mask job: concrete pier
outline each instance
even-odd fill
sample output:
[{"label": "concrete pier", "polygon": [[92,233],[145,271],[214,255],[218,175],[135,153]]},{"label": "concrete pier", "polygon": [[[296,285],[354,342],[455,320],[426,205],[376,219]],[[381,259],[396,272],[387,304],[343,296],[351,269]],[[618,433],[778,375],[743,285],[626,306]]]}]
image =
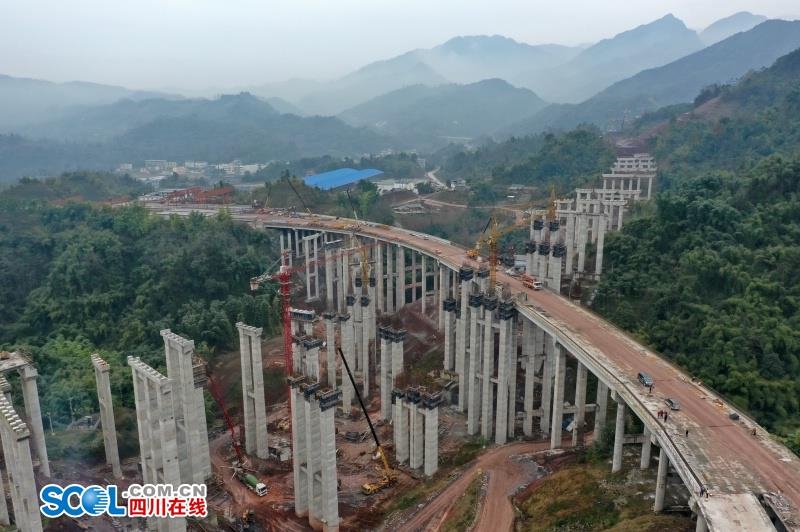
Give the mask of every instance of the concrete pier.
[{"label": "concrete pier", "polygon": [[512,367],[516,362],[516,354],[514,342],[514,311],[513,302],[504,301],[499,304],[498,312],[499,322],[499,346],[498,357],[495,443],[501,445],[506,443],[509,431],[509,422],[511,425],[511,430],[513,435],[515,391],[510,388]]},{"label": "concrete pier", "polygon": [[122,473],[120,463],[112,398],[109,378],[110,368],[106,361],[101,358],[98,354],[92,354],[91,358],[95,373],[101,424],[103,436],[106,459],[107,464],[111,466],[113,476],[118,479],[122,479]]},{"label": "concrete pier", "polygon": [[659,512],[663,511],[665,498],[667,475],[669,467],[669,460],[663,447],[661,447],[659,453],[659,462],[656,480],[656,489],[654,503],[654,511]]},{"label": "concrete pier", "polygon": [[[144,363],[138,358],[128,356],[127,361],[132,370],[134,393],[138,427],[143,481],[147,483],[165,483],[175,486],[192,481],[191,472],[187,473],[188,479],[182,479],[179,456],[178,430],[175,412],[174,392],[175,384],[173,380],[166,377]],[[186,530],[186,518],[169,519],[163,518],[152,518],[150,527],[162,532],[182,532]]]},{"label": "concrete pier", "polygon": [[622,468],[622,458],[623,444],[625,436],[625,415],[626,407],[624,402],[617,396],[617,407],[616,416],[615,435],[613,451],[612,469],[612,473],[619,472]]},{"label": "concrete pier", "polygon": [[494,370],[494,331],[493,324],[494,312],[497,307],[497,297],[493,295],[484,297],[483,303],[484,309],[483,336],[482,369],[481,426],[481,433],[484,438],[488,439],[492,438],[494,407],[494,388],[493,384]]},{"label": "concrete pier", "polygon": [[468,338],[471,322],[471,314],[476,310],[468,304],[472,281],[474,273],[471,267],[462,267],[458,273],[461,288],[460,301],[460,312],[456,311],[455,359],[455,369],[459,379],[459,389],[458,410],[463,413],[467,407],[470,389],[472,382],[469,377],[470,367],[471,355],[468,355]]},{"label": "concrete pier", "polygon": [[431,477],[438,469],[438,407],[425,409],[425,424],[424,447],[424,474]]},{"label": "concrete pier", "polygon": [[[351,369],[354,367],[354,327],[349,314],[340,314],[338,317],[340,325],[342,351]],[[349,415],[353,400],[355,396],[355,391],[346,371],[344,364],[341,364],[341,370],[342,396],[342,409],[345,414]]]},{"label": "concrete pier", "polygon": [[24,406],[28,419],[28,424],[36,453],[40,463],[39,470],[41,474],[47,477],[51,475],[44,433],[43,424],[39,399],[37,382],[38,372],[32,365],[27,364],[18,369],[22,380],[22,386]]},{"label": "concrete pier", "polygon": [[640,469],[644,470],[649,468],[651,456],[651,450],[652,446],[651,441],[650,432],[647,426],[645,424],[643,431],[642,447],[640,459]]},{"label": "concrete pier", "polygon": [[209,444],[207,432],[203,387],[206,381],[204,365],[196,360],[194,354],[194,341],[186,339],[166,329],[161,331],[165,347],[167,375],[172,382],[174,411],[177,430],[178,453],[180,464],[181,480],[185,482],[202,483],[211,475]]},{"label": "concrete pier", "polygon": [[583,446],[584,440],[583,436],[584,432],[586,404],[586,388],[588,372],[586,366],[577,360],[576,384],[575,393],[575,405],[576,409],[574,426],[573,430],[572,441],[572,446]]},{"label": "concrete pier", "polygon": [[608,407],[607,408],[608,394],[608,388],[606,384],[599,380],[598,381],[596,399],[595,419],[594,430],[594,438],[596,439],[601,437],[605,425]]},{"label": "concrete pier", "polygon": [[467,349],[467,353],[469,357],[466,361],[467,372],[465,381],[467,389],[463,393],[467,393],[466,407],[467,411],[467,433],[474,436],[478,431],[479,410],[481,403],[482,388],[476,379],[481,366],[482,329],[478,325],[478,318],[482,313],[481,309],[483,296],[479,294],[470,294],[468,299],[469,303],[469,343]]},{"label": "concrete pier", "polygon": [[[38,492],[34,475],[30,449],[30,438],[31,434],[28,427],[17,414],[5,396],[0,394],[0,437],[8,475],[15,520],[18,529],[22,531],[39,532],[43,530],[39,508]],[[7,507],[5,519],[8,520]]]},{"label": "concrete pier", "polygon": [[328,386],[333,389],[337,389],[337,384],[336,371],[337,367],[336,362],[336,326],[338,322],[336,314],[332,312],[325,312],[322,316],[325,324],[326,338],[326,378]]},{"label": "concrete pier", "polygon": [[268,446],[267,421],[264,388],[263,366],[261,348],[261,339],[262,329],[246,325],[237,321],[236,326],[239,333],[240,354],[242,377],[243,409],[243,419],[245,446],[245,451],[249,454],[255,454],[258,458],[265,459],[269,457]]},{"label": "concrete pier", "polygon": [[563,418],[564,397],[566,362],[564,351],[557,342],[554,346],[555,359],[554,362],[554,384],[552,410],[552,422],[550,434],[551,439],[550,448],[555,449],[561,447],[562,426]]},{"label": "concrete pier", "polygon": [[555,354],[554,340],[541,331],[543,342],[543,364],[541,407],[540,430],[545,434],[550,434],[550,416],[552,401],[553,377]]},{"label": "concrete pier", "polygon": [[308,477],[305,470],[307,452],[306,411],[302,391],[299,386],[305,379],[290,378],[290,397],[292,448],[293,457],[292,461],[295,513],[299,517],[306,517],[309,512],[309,494]]}]

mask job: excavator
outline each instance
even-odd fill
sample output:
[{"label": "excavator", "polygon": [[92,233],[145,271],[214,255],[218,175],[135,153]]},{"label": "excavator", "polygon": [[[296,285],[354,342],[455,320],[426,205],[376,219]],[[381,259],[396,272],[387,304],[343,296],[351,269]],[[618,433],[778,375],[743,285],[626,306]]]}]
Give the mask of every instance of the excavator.
[{"label": "excavator", "polygon": [[377,482],[373,483],[366,483],[362,485],[362,493],[366,495],[372,495],[395,484],[397,480],[397,473],[392,469],[390,465],[384,449],[379,440],[373,424],[369,416],[360,393],[357,387],[348,363],[342,351],[341,347],[337,347],[337,351],[345,367],[346,371],[355,391],[358,401],[367,421],[376,446],[376,454],[381,458],[382,464],[382,469],[378,469],[381,476]]}]

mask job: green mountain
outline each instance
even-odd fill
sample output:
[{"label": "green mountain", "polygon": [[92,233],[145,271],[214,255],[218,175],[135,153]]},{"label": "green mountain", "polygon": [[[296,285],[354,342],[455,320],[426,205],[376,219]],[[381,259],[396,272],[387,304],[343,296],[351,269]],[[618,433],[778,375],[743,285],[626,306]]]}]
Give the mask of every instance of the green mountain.
[{"label": "green mountain", "polygon": [[750,30],[757,25],[767,20],[767,16],[757,15],[744,11],[746,12],[739,12],[719,20],[710,25],[699,34],[701,39],[706,46],[714,44],[731,36],[737,33]]},{"label": "green mountain", "polygon": [[24,175],[46,175],[74,169],[109,169],[122,162],[139,162],[149,159],[228,161],[234,159],[250,162],[293,159],[324,154],[339,155],[354,155],[379,151],[392,145],[388,140],[365,128],[354,128],[333,117],[303,117],[277,113],[269,104],[249,94],[221,96],[215,100],[166,100],[124,101],[113,105],[87,109],[81,120],[57,121],[47,126],[53,135],[62,139],[80,139],[82,142],[44,139],[35,140],[17,135],[0,136],[0,181],[8,181]]},{"label": "green mountain", "polygon": [[0,133],[16,132],[20,127],[52,120],[57,117],[68,114],[74,106],[94,106],[110,104],[121,99],[141,100],[148,98],[163,98],[169,96],[162,93],[132,90],[121,87],[83,82],[56,83],[48,81],[0,75]]},{"label": "green mountain", "polygon": [[487,135],[525,115],[533,114],[547,104],[532,92],[526,89],[515,88],[503,80],[492,79],[466,85],[451,84],[435,87],[418,85],[401,89],[378,97],[344,112],[338,116],[348,123],[359,126],[367,126],[398,139],[404,145],[422,148],[446,144],[450,138],[473,138]]},{"label": "green mountain", "polygon": [[594,309],[634,333],[758,419],[766,427],[785,437],[787,444],[800,453],[800,305],[800,69],[800,49],[777,60],[771,68],[750,74],[735,85],[704,90],[689,113],[663,113],[672,119],[654,130],[650,148],[659,162],[659,193],[654,202],[631,217],[622,232],[610,234],[606,241],[604,275],[594,298]]},{"label": "green mountain", "polygon": [[684,23],[672,15],[667,15],[662,18],[601,41],[584,50],[568,62],[551,68],[531,68],[509,80],[517,85],[530,88],[547,100],[560,103],[581,101],[619,81],[646,69],[664,65],[703,48],[703,44],[695,32],[687,28]]},{"label": "green mountain", "polygon": [[706,86],[738,79],[749,71],[769,66],[778,58],[800,47],[800,21],[769,20],[746,32],[736,34],[718,43],[662,67],[646,70],[615,84],[582,103],[573,105],[551,105],[532,117],[523,120],[504,130],[506,134],[523,134],[552,129],[568,129],[582,123],[591,123],[614,129],[618,128],[621,121],[664,106],[691,101]]}]

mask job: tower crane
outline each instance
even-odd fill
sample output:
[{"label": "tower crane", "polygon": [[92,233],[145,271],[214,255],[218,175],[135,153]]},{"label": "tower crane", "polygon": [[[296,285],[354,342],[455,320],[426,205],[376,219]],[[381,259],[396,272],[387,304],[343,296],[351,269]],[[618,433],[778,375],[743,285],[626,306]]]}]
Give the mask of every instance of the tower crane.
[{"label": "tower crane", "polygon": [[521,227],[515,224],[504,228],[499,228],[499,223],[496,217],[492,216],[488,220],[483,232],[476,242],[475,247],[468,252],[469,257],[475,259],[479,259],[481,250],[484,246],[488,251],[488,260],[490,272],[490,286],[493,291],[496,284],[496,270],[498,262],[498,251],[500,238],[506,234]]}]

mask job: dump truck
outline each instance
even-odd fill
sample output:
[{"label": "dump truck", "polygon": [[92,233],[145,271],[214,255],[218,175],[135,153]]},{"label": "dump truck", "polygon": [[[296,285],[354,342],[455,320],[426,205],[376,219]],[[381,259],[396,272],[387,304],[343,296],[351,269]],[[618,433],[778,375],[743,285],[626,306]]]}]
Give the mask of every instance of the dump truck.
[{"label": "dump truck", "polygon": [[527,274],[521,274],[521,279],[524,287],[536,290],[542,290],[542,283],[535,278]]},{"label": "dump truck", "polygon": [[268,494],[268,489],[266,485],[258,480],[253,474],[247,473],[241,469],[235,469],[235,475],[237,479],[248,487],[248,488],[259,496],[263,497]]}]

